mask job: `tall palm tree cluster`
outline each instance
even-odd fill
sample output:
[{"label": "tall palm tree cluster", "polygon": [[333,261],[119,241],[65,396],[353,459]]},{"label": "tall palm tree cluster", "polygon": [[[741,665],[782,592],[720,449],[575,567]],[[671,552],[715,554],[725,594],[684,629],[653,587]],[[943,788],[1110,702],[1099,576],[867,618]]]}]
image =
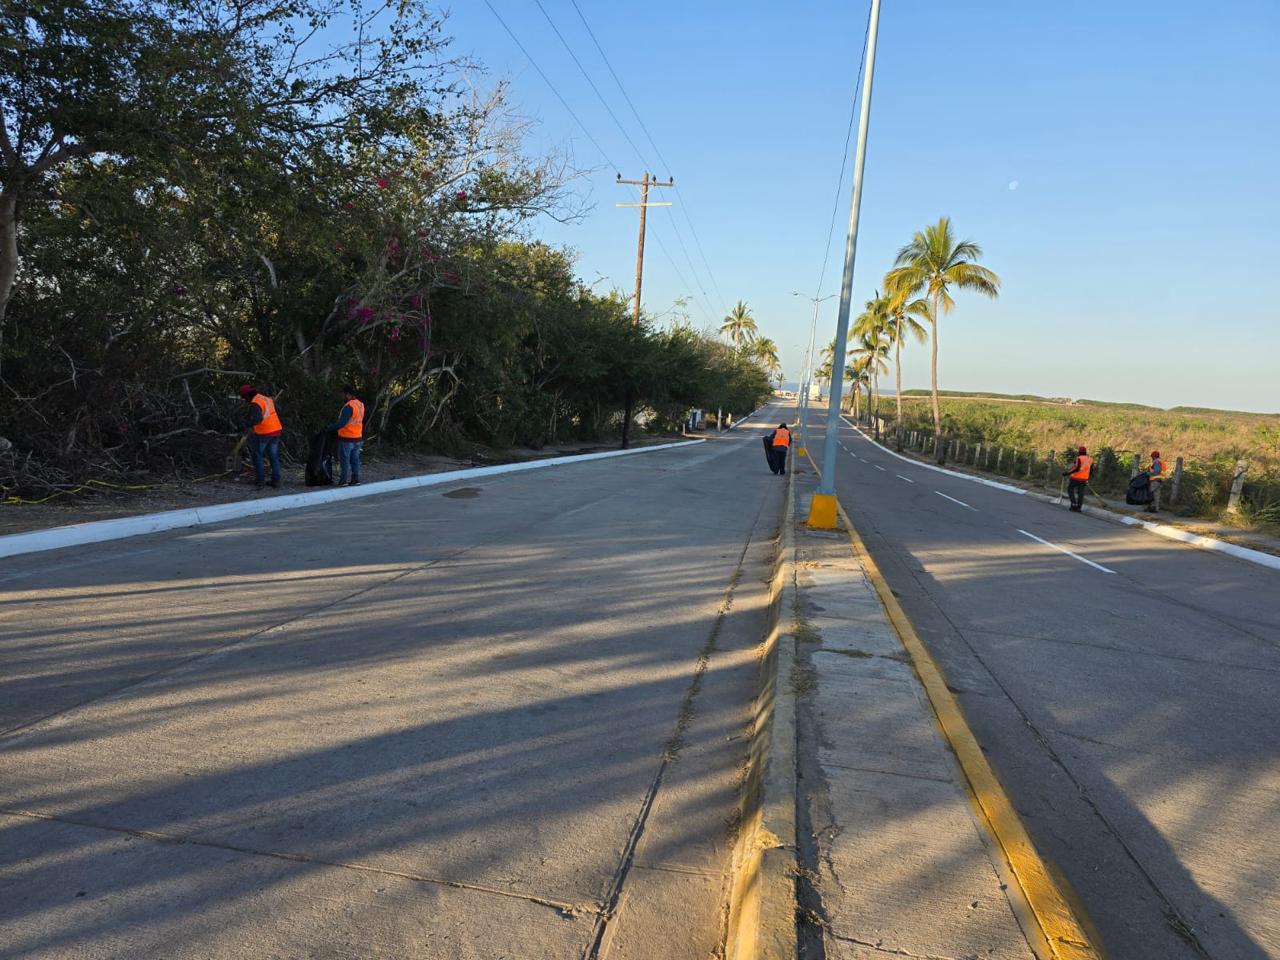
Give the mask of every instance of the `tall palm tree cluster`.
[{"label": "tall palm tree cluster", "polygon": [[[902,428],[900,352],[905,341],[931,342],[931,401],[935,433],[942,432],[938,395],[938,319],[954,310],[953,291],[972,290],[993,298],[999,295],[1000,277],[978,262],[983,254],[978,244],[968,240],[956,240],[949,217],[941,217],[937,223],[915,233],[910,241],[898,251],[893,266],[883,278],[882,285],[849,328],[850,362],[846,367],[846,379],[852,383],[856,403],[860,403],[860,390],[866,388],[869,412],[879,417],[880,375],[888,372],[888,357],[892,354],[895,378],[896,426]],[[824,365],[817,370],[820,377],[824,368],[829,380],[834,342],[823,351]]]},{"label": "tall palm tree cluster", "polygon": [[739,300],[722,322],[719,332],[738,350],[750,356],[763,367],[771,380],[776,380],[781,384],[783,376],[776,342],[771,338],[760,336],[758,326],[749,308],[743,301]]}]

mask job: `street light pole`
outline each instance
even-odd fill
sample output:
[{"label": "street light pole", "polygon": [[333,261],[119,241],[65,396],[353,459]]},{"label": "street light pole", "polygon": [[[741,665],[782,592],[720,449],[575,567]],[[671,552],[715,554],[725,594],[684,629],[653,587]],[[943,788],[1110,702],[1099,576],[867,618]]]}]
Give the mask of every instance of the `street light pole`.
[{"label": "street light pole", "polygon": [[792,290],[792,295],[811,301],[815,307],[811,327],[811,332],[801,380],[801,393],[799,405],[801,433],[801,443],[796,453],[797,457],[805,455],[807,451],[807,415],[811,378],[813,370],[813,356],[820,303],[837,295],[809,297]]},{"label": "street light pole", "polygon": [[821,479],[818,492],[812,498],[808,515],[808,526],[821,529],[834,529],[836,525],[837,505],[835,492],[836,452],[841,415],[841,403],[851,301],[861,196],[862,192],[880,6],[880,0],[872,0],[868,28],[866,61],[862,84],[859,126],[853,178],[853,183],[836,333]]}]

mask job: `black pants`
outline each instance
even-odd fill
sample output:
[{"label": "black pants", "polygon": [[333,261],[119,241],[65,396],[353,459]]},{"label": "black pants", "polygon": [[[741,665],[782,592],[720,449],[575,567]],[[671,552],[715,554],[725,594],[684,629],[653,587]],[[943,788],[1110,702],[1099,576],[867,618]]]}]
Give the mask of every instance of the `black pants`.
[{"label": "black pants", "polygon": [[785,471],[787,454],[789,448],[785,446],[775,446],[772,448],[773,460],[773,468],[775,473],[784,475]]},{"label": "black pants", "polygon": [[1068,482],[1067,492],[1073,509],[1079,510],[1083,505],[1087,481],[1074,479],[1070,479]]}]

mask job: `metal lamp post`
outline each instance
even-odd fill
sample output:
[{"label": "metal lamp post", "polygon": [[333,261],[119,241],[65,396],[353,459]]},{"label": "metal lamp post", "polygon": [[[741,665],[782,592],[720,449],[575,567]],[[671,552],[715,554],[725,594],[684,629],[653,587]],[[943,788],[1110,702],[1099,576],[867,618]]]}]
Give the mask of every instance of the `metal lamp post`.
[{"label": "metal lamp post", "polygon": [[880,6],[880,0],[872,0],[868,29],[866,62],[862,83],[860,113],[849,221],[845,251],[833,361],[821,480],[818,491],[811,500],[808,516],[808,526],[821,529],[836,528],[837,506],[835,491],[836,453],[841,414],[841,403],[855,260],[858,225],[865,161]]}]

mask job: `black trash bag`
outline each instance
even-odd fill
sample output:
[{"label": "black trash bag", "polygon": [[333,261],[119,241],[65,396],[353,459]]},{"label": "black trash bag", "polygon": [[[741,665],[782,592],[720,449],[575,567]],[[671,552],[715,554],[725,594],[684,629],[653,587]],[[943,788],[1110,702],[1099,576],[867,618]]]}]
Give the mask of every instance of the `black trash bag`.
[{"label": "black trash bag", "polygon": [[325,486],[334,484],[332,465],[337,451],[337,437],[328,431],[322,431],[313,435],[310,442],[308,461],[305,470],[305,486]]},{"label": "black trash bag", "polygon": [[778,473],[778,465],[772,442],[772,435],[762,437],[763,444],[765,451],[767,464],[773,473]]},{"label": "black trash bag", "polygon": [[1142,472],[1132,478],[1126,491],[1126,503],[1130,505],[1149,505],[1153,500],[1153,495],[1150,486],[1150,478],[1148,473]]}]

